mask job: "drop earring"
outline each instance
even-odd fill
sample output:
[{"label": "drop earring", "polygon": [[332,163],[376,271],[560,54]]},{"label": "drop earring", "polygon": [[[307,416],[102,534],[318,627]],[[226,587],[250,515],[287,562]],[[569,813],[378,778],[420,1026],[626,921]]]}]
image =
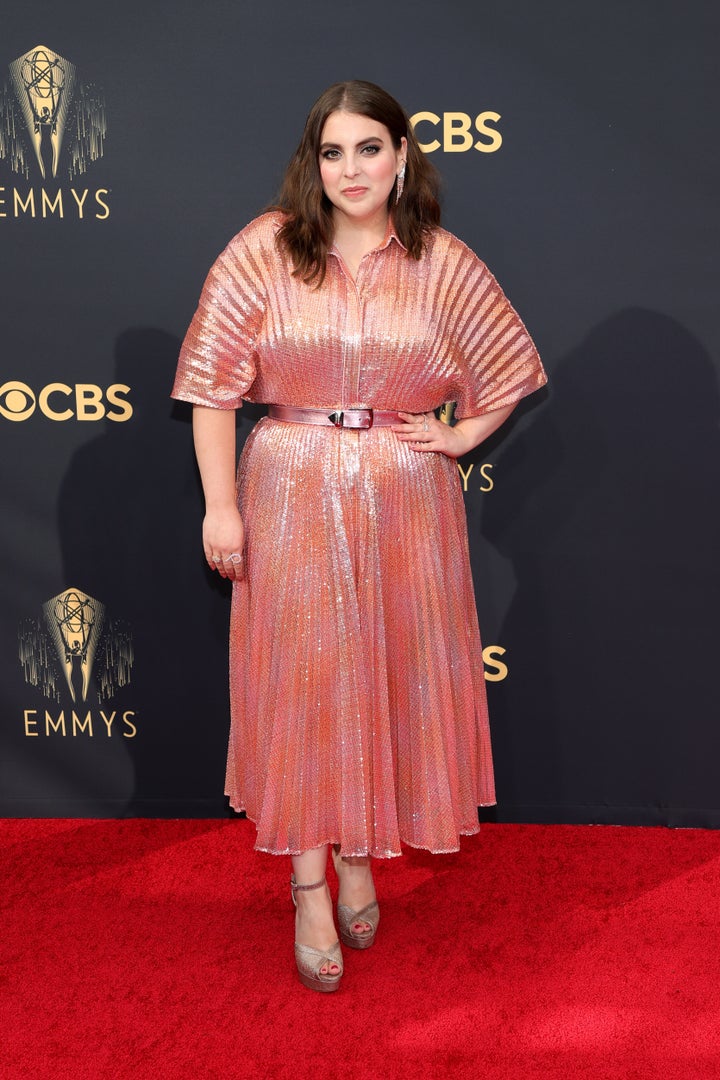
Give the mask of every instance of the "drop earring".
[{"label": "drop earring", "polygon": [[397,176],[396,195],[396,203],[399,202],[403,192],[405,175],[405,163],[404,161]]}]

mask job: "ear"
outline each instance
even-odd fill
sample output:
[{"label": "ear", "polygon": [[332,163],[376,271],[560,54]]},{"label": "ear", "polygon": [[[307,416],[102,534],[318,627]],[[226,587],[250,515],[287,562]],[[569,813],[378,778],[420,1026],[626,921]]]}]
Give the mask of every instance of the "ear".
[{"label": "ear", "polygon": [[404,136],[401,139],[401,146],[397,152],[398,162],[398,169],[407,159],[407,140]]}]

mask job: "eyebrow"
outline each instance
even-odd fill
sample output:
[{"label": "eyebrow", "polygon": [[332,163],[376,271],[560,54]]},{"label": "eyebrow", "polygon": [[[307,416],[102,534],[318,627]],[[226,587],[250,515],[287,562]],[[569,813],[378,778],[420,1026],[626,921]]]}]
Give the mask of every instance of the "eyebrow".
[{"label": "eyebrow", "polygon": [[[372,136],[357,143],[355,148],[357,149],[363,146],[374,142],[383,144],[383,138],[379,136]],[[325,142],[320,145],[320,150],[329,149],[342,149],[342,145],[335,143]]]}]

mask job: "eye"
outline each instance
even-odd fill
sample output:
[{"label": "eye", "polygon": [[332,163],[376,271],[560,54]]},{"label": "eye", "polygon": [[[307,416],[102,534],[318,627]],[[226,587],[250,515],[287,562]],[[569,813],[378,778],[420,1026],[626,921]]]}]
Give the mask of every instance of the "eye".
[{"label": "eye", "polygon": [[330,148],[326,150],[321,153],[321,157],[326,160],[338,160],[340,156],[339,150]]},{"label": "eye", "polygon": [[380,152],[380,146],[373,144],[369,144],[362,148],[362,153],[369,156],[372,156]]}]

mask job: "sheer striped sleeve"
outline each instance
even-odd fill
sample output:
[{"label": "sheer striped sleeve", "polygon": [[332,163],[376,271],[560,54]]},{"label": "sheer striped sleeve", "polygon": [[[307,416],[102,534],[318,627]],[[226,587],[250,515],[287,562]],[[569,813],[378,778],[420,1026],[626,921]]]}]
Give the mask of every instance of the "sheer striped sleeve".
[{"label": "sheer striped sleeve", "polygon": [[460,418],[477,415],[512,404],[543,386],[547,380],[538,352],[526,328],[490,271],[464,244],[455,267],[450,291],[451,315],[449,321],[450,347],[456,358],[461,374],[456,416]]},{"label": "sheer striped sleeve", "polygon": [[250,226],[234,238],[213,265],[204,284],[197,309],[192,320],[181,349],[172,397],[195,404],[225,409],[238,408],[256,376],[255,345],[264,317],[266,294],[262,271],[264,263],[260,252],[254,252],[246,237]]}]

